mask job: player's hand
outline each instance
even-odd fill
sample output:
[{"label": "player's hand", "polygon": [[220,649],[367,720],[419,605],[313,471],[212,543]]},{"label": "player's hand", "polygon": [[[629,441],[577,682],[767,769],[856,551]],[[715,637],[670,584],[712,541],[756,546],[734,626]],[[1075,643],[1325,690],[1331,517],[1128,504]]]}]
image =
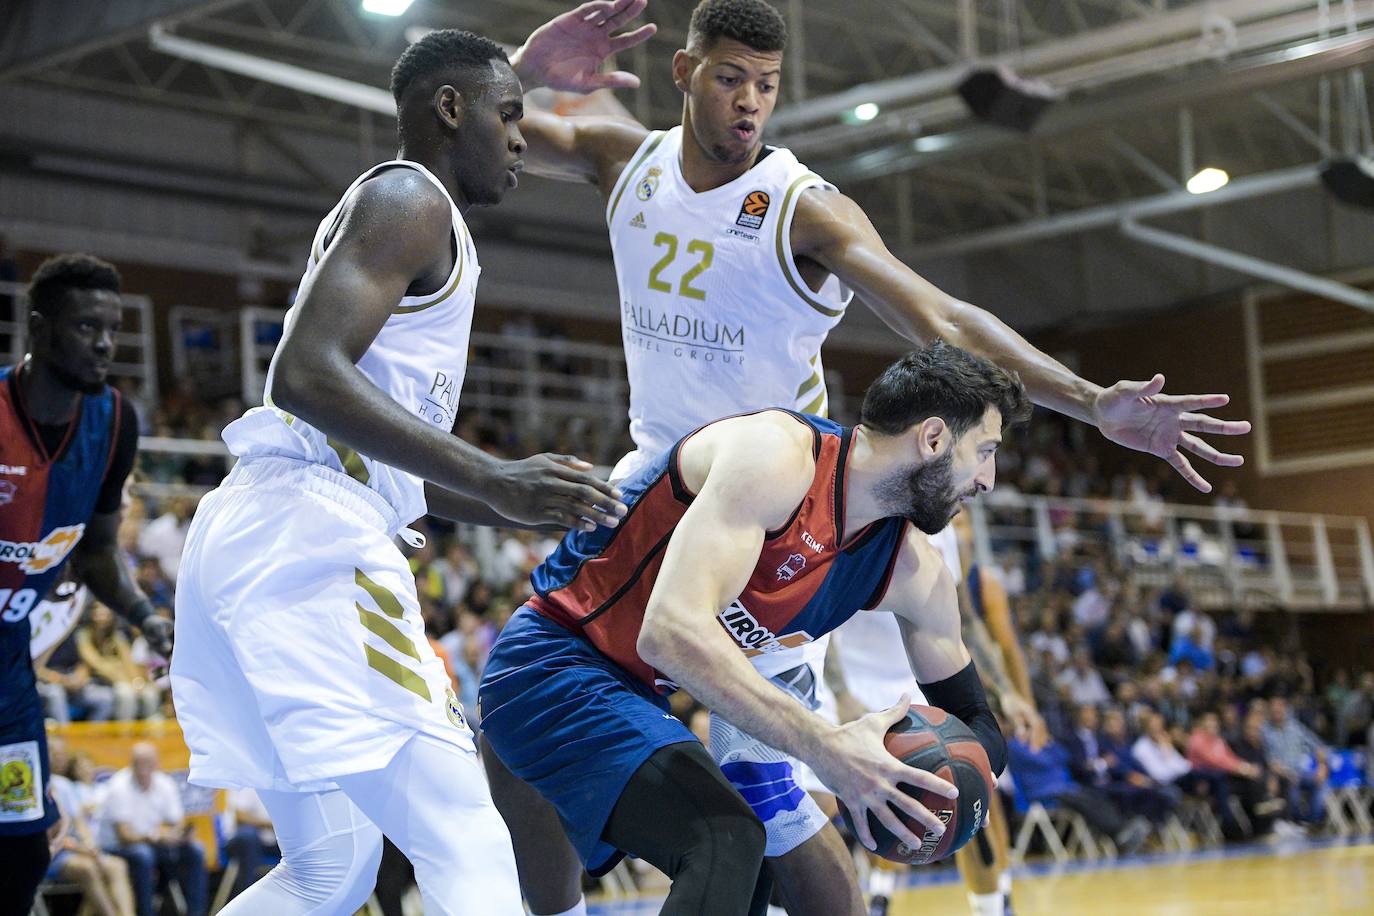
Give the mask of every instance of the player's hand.
[{"label": "player's hand", "polygon": [[1032,704],[1018,694],[1014,695],[1003,694],[1000,699],[1002,711],[1011,726],[1012,732],[1027,744],[1032,752],[1038,752],[1048,741],[1048,731],[1043,719]]},{"label": "player's hand", "polygon": [[166,658],[170,658],[173,646],[174,625],[172,620],[156,615],[151,614],[141,622],[140,630],[150,649],[156,654]]},{"label": "player's hand", "polygon": [[593,465],[572,456],[552,454],[540,454],[522,460],[505,462],[497,471],[488,502],[499,513],[512,521],[532,525],[549,524],[591,532],[599,525],[615,528],[628,509],[620,500],[621,490],[593,475]]},{"label": "player's hand", "polygon": [[601,89],[638,88],[640,79],[627,71],[599,72],[606,57],[640,44],[656,33],[657,25],[647,24],[632,31],[614,35],[615,31],[641,14],[648,0],[594,0],[558,16],[536,29],[510,59],[513,68],[527,91],[542,86],[565,91],[588,93]]},{"label": "player's hand", "polygon": [[1120,381],[1099,393],[1093,408],[1094,422],[1106,438],[1121,445],[1162,458],[1172,466],[1197,490],[1208,494],[1212,487],[1193,467],[1183,452],[1188,451],[1222,467],[1238,467],[1245,461],[1241,455],[1220,452],[1195,434],[1240,435],[1248,433],[1251,428],[1249,421],[1224,421],[1200,412],[1219,408],[1229,403],[1229,396],[1224,394],[1198,395],[1166,395],[1162,393],[1165,382],[1163,374],[1157,374],[1147,382]]},{"label": "player's hand", "polygon": [[821,780],[848,807],[859,841],[872,851],[876,846],[868,821],[870,812],[890,831],[913,849],[921,847],[922,839],[914,834],[898,816],[898,809],[938,836],[944,832],[944,824],[926,807],[898,787],[903,784],[925,789],[950,798],[958,796],[956,786],[929,772],[908,766],[892,755],[882,742],[887,730],[905,716],[910,705],[910,696],[904,695],[894,706],[838,728],[813,766]]},{"label": "player's hand", "polygon": [[[64,847],[72,823],[66,812],[58,808],[59,819],[47,829],[47,840],[50,854],[50,858],[56,856]],[[51,796],[47,797],[51,804]]]}]

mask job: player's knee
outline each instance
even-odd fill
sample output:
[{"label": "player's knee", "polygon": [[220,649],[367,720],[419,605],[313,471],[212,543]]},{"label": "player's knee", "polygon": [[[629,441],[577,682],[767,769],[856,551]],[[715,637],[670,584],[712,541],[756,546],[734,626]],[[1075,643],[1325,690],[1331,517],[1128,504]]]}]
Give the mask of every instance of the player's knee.
[{"label": "player's knee", "polygon": [[716,867],[750,873],[748,881],[753,881],[762,862],[767,844],[766,831],[757,814],[735,793],[723,793],[714,810],[701,820],[695,839],[694,848],[686,858],[691,862],[710,862]]}]

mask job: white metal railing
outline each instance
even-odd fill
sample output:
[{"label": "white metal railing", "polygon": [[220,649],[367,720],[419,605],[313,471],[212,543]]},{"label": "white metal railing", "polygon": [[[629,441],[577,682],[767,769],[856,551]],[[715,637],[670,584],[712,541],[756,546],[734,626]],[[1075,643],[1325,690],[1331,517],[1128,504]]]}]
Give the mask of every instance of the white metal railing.
[{"label": "white metal railing", "polygon": [[246,406],[255,406],[263,403],[267,373],[272,356],[283,333],[286,311],[255,306],[247,306],[239,311],[239,362],[241,399]]},{"label": "white metal railing", "polygon": [[1105,548],[1142,585],[1163,585],[1174,579],[1184,579],[1204,606],[1282,606],[1293,609],[1374,610],[1374,549],[1368,519],[1281,511],[1109,500],[1038,497],[995,492],[988,498],[971,503],[975,552],[981,563],[989,567],[1010,550],[1051,560],[1068,552],[1078,543],[1095,543]]},{"label": "white metal railing", "polygon": [[[157,368],[153,307],[150,298],[141,295],[123,294],[123,329],[115,335],[116,357],[124,357],[111,362],[109,372],[111,377],[133,378],[137,387],[137,397],[142,404],[151,407],[158,403]],[[0,352],[8,355],[8,362],[16,363],[24,357],[28,317],[26,283],[0,282]]]}]

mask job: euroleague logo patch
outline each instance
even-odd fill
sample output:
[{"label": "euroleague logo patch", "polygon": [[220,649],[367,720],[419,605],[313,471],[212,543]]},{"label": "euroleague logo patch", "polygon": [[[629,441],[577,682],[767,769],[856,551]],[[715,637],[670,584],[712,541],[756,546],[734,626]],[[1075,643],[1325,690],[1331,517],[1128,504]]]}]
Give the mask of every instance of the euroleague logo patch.
[{"label": "euroleague logo patch", "polygon": [[746,195],[736,220],[736,225],[756,230],[761,228],[771,201],[770,195],[766,191],[760,190],[755,190]]},{"label": "euroleague logo patch", "polygon": [[23,573],[38,574],[63,561],[80,540],[84,532],[85,523],[76,525],[54,528],[41,542],[22,542],[0,541],[0,563],[16,563]]}]

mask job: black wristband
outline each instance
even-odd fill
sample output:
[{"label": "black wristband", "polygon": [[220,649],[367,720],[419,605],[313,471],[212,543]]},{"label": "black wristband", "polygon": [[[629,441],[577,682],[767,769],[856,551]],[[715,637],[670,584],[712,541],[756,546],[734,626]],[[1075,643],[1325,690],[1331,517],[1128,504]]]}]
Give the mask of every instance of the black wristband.
[{"label": "black wristband", "polygon": [[143,595],[124,611],[125,620],[132,626],[141,630],[144,622],[149,617],[155,615],[156,611],[152,601]]},{"label": "black wristband", "polygon": [[956,716],[968,726],[987,753],[994,777],[999,775],[1006,765],[1008,757],[1007,745],[988,704],[987,696],[974,664],[971,660],[965,668],[948,678],[934,683],[919,685],[929,704]]}]

